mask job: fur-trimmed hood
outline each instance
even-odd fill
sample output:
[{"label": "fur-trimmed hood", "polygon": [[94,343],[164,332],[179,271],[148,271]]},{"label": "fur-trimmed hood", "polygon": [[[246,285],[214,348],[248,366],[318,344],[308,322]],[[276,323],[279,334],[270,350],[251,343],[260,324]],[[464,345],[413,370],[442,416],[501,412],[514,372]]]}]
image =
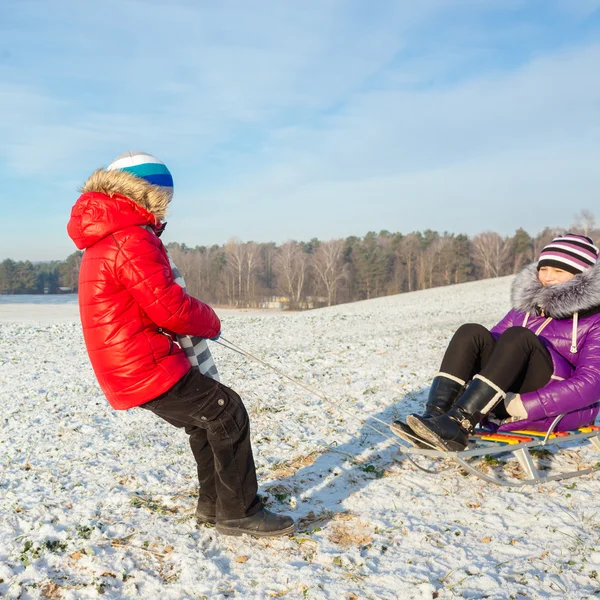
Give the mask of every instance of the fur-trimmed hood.
[{"label": "fur-trimmed hood", "polygon": [[90,176],[81,189],[81,193],[94,192],[103,194],[111,198],[116,194],[124,196],[132,200],[154,215],[158,221],[162,221],[166,215],[168,206],[173,196],[172,189],[150,184],[143,179],[125,171],[115,170],[107,171],[103,169],[98,169]]},{"label": "fur-trimmed hood", "polygon": [[545,315],[557,319],[570,319],[576,312],[581,317],[600,312],[600,264],[595,266],[563,283],[544,287],[538,279],[537,263],[532,263],[524,268],[516,277],[513,283],[511,293],[511,300],[513,308],[525,313],[530,312],[535,313],[539,307],[543,308]]},{"label": "fur-trimmed hood", "polygon": [[166,209],[172,195],[172,190],[147,183],[146,181],[127,172],[98,170],[87,180],[82,189],[82,194],[73,207],[67,229],[69,235],[79,249],[88,248],[107,236],[128,227],[137,226],[149,226],[157,232],[161,229],[161,221],[166,213]]}]

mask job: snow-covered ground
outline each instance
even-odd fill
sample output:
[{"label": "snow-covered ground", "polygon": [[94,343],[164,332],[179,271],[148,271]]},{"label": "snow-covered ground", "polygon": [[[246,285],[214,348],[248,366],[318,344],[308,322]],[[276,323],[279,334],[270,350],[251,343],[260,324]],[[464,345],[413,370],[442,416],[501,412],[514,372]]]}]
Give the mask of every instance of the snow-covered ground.
[{"label": "snow-covered ground", "polygon": [[[425,475],[405,459],[385,429],[369,415],[388,422],[419,408],[453,330],[466,320],[491,325],[507,311],[510,280],[506,278],[420,292],[297,314],[223,313],[223,336],[328,397],[326,402],[226,348],[212,344],[223,380],[245,398],[253,422],[253,439],[262,494],[269,508],[290,513],[298,520],[298,532],[291,538],[263,540],[219,536],[212,527],[197,528],[193,519],[196,485],[193,460],[184,434],[143,410],[112,411],[98,388],[85,352],[74,304],[39,308],[32,305],[0,305],[0,598],[141,598],[145,599],[256,598],[406,599],[459,598],[593,598],[600,594],[600,509],[598,478],[594,475],[532,488],[501,488],[460,473],[451,463],[442,463],[439,476]],[[569,449],[555,461],[564,468],[595,464],[599,458],[587,444]],[[382,429],[385,435],[373,432],[371,424]]]},{"label": "snow-covered ground", "polygon": [[[44,323],[70,322],[78,319],[79,315],[77,300],[77,295],[71,294],[63,295],[0,295],[0,325],[10,322],[17,323]],[[259,314],[263,315],[278,314],[282,312],[278,310],[242,309],[233,309],[223,308],[218,310],[221,316],[236,315],[248,315]]]}]

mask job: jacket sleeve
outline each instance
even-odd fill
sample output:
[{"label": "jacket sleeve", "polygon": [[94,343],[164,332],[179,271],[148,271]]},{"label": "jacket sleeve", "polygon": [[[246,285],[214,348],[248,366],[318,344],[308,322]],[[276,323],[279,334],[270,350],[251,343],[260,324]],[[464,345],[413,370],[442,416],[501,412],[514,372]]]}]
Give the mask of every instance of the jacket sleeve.
[{"label": "jacket sleeve", "polygon": [[577,366],[572,376],[562,381],[554,380],[537,391],[521,394],[522,402],[530,420],[537,420],[588,407],[600,400],[600,324],[591,327],[586,336],[585,343],[581,349]]},{"label": "jacket sleeve", "polygon": [[117,278],[149,317],[160,327],[177,334],[198,336],[204,338],[214,338],[220,331],[220,320],[211,307],[186,293],[182,287],[175,283],[168,258],[159,239],[152,233],[142,228],[136,228],[140,230],[122,240],[115,264]]},{"label": "jacket sleeve", "polygon": [[506,314],[504,318],[491,329],[490,332],[495,339],[496,339],[507,329],[515,325],[515,317],[519,314],[516,310],[511,310]]}]

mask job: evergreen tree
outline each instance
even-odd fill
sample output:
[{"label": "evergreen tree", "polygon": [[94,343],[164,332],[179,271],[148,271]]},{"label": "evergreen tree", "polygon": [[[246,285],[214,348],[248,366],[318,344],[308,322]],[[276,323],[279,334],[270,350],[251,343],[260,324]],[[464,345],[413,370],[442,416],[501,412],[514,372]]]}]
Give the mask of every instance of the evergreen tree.
[{"label": "evergreen tree", "polygon": [[81,263],[81,259],[83,255],[83,251],[76,251],[67,257],[67,258],[60,266],[59,273],[60,277],[59,281],[61,287],[69,288],[73,291],[77,291],[79,275],[79,270]]},{"label": "evergreen tree", "polygon": [[454,257],[453,264],[453,272],[454,274],[452,283],[456,284],[468,281],[473,271],[473,267],[470,256],[471,256],[469,238],[463,234],[459,234],[453,238],[453,253]]},{"label": "evergreen tree", "polygon": [[0,276],[0,293],[7,294],[12,294],[16,293],[17,283],[17,263],[11,259],[6,259],[1,263]]},{"label": "evergreen tree", "polygon": [[369,298],[379,296],[384,287],[384,280],[387,268],[387,262],[385,254],[383,250],[378,244],[378,238],[374,232],[369,232],[362,241],[355,245],[353,249],[353,264],[355,269],[356,279],[356,288],[360,298]]},{"label": "evergreen tree", "polygon": [[38,292],[38,280],[36,272],[32,263],[28,261],[18,263],[17,276],[17,293],[24,294],[30,294]]},{"label": "evergreen tree", "polygon": [[513,250],[514,254],[513,267],[513,273],[517,272],[527,263],[533,259],[533,241],[531,237],[524,229],[518,228],[513,238]]}]

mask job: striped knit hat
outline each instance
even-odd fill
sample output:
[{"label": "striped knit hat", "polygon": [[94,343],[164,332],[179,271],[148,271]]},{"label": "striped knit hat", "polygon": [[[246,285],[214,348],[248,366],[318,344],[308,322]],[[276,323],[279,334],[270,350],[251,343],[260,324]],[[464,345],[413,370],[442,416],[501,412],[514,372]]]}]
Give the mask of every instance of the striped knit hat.
[{"label": "striped knit hat", "polygon": [[122,153],[107,167],[107,171],[116,170],[126,171],[136,176],[145,180],[151,184],[173,189],[173,180],[171,174],[165,164],[155,157],[147,153],[139,151]]},{"label": "striped knit hat", "polygon": [[551,243],[543,248],[540,255],[537,266],[538,271],[542,266],[547,266],[561,269],[575,275],[582,273],[586,271],[595,265],[599,254],[599,249],[594,245],[592,240],[586,236],[569,233],[564,235],[554,238]]}]

